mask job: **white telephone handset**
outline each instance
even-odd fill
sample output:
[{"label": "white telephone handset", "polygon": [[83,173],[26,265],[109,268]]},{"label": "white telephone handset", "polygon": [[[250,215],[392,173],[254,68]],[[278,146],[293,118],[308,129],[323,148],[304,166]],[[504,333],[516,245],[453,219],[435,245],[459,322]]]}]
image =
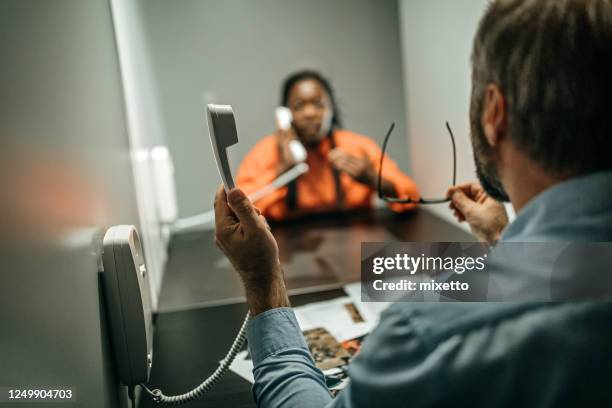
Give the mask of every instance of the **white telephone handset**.
[{"label": "white telephone handset", "polygon": [[[275,111],[276,121],[277,127],[279,130],[286,131],[291,129],[292,115],[291,110],[286,107],[277,107]],[[289,143],[289,149],[296,163],[300,163],[305,161],[307,157],[307,152],[303,145],[297,140],[291,140]]]},{"label": "white telephone handset", "polygon": [[[328,106],[326,108],[324,113],[320,131],[319,132],[322,136],[327,136],[331,128],[333,119],[333,110]],[[328,105],[328,103],[325,104]]]}]

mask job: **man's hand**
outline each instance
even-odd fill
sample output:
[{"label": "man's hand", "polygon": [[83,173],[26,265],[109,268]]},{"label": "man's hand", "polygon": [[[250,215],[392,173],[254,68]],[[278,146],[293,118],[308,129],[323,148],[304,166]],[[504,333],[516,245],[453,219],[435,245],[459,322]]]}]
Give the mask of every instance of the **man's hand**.
[{"label": "man's hand", "polygon": [[472,231],[479,241],[494,244],[499,240],[502,231],[508,223],[508,218],[504,205],[488,196],[480,184],[476,182],[470,182],[451,187],[446,194],[451,200],[449,207],[453,210],[455,216],[459,222],[467,221]]},{"label": "man's hand", "polygon": [[367,156],[359,157],[348,154],[337,148],[330,151],[328,158],[334,167],[338,170],[346,173],[355,180],[372,188],[376,188],[377,179],[377,175],[373,165]]},{"label": "man's hand", "polygon": [[283,275],[278,255],[278,246],[265,219],[258,210],[250,201],[240,189],[234,189],[227,195],[221,186],[217,192],[215,199],[215,241],[218,247],[223,251],[239,274],[244,284],[248,303],[253,316],[272,308],[289,306]]}]

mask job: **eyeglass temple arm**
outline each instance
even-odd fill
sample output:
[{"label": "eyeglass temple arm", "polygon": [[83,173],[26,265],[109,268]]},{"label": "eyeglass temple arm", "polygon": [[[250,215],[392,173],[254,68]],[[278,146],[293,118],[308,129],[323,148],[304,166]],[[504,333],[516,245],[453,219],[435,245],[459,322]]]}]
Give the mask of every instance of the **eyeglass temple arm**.
[{"label": "eyeglass temple arm", "polygon": [[457,171],[456,162],[457,164],[456,155],[456,145],[454,136],[449,124],[447,120],[445,123],[451,139],[452,144],[453,164],[453,173],[452,186],[456,186],[456,175]]},{"label": "eyeglass temple arm", "polygon": [[378,192],[379,198],[383,199],[382,182],[382,176],[384,157],[388,140],[395,126],[395,122],[392,122],[390,127],[387,132],[383,142],[380,159],[378,177]]}]

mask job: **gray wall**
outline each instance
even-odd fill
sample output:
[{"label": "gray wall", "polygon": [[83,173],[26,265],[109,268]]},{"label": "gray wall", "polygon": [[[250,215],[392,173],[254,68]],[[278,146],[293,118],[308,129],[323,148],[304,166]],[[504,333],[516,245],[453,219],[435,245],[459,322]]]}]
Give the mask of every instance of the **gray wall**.
[{"label": "gray wall", "polygon": [[137,224],[137,213],[115,42],[108,0],[57,0],[53,1],[5,0],[0,3],[0,113],[0,259],[0,386],[75,386],[79,407],[114,407],[123,405],[125,397],[115,378],[105,321],[98,275],[99,234],[106,226],[123,223]]},{"label": "gray wall", "polygon": [[182,217],[210,210],[214,191],[219,181],[208,139],[203,112],[204,101],[233,104],[237,116],[240,145],[231,149],[232,169],[237,169],[241,159],[257,140],[274,130],[273,110],[278,104],[280,83],[294,69],[309,67],[319,69],[330,78],[336,89],[346,128],[380,139],[392,120],[398,125],[390,148],[405,170],[409,170],[404,117],[403,88],[397,0],[257,0],[218,1],[214,0],[140,0],[153,56],[153,67],[160,89],[161,104],[168,142],[175,163],[179,212]]},{"label": "gray wall", "polygon": [[[457,143],[457,182],[476,180],[475,170],[469,134],[470,68],[470,59],[473,37],[488,0],[400,0],[401,31],[405,85],[406,115],[410,135],[409,144],[415,179],[425,197],[434,197],[444,195],[451,183],[452,173],[452,154],[450,139],[444,125],[445,120],[451,124]],[[454,223],[455,221],[446,204],[427,206],[433,212]]]}]

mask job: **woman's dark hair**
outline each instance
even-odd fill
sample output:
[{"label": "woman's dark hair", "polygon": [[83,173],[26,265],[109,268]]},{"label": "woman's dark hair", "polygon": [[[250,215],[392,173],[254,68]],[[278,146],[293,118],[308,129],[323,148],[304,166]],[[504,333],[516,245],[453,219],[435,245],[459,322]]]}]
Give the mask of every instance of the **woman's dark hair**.
[{"label": "woman's dark hair", "polygon": [[337,105],[334,92],[328,80],[318,72],[313,70],[304,70],[295,72],[284,80],[281,91],[281,106],[288,106],[289,93],[296,84],[304,80],[314,80],[320,83],[321,85],[326,91],[330,98],[333,112],[331,126],[332,124],[332,129],[342,127],[341,117],[339,109]]}]

